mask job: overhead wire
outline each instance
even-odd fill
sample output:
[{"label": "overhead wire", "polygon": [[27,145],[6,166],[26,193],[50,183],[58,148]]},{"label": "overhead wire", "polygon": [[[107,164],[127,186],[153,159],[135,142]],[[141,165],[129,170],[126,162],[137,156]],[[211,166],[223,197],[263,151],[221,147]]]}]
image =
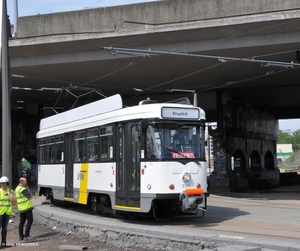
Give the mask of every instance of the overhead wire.
[{"label": "overhead wire", "polygon": [[[225,84],[217,85],[219,86],[212,87],[205,89],[197,91],[197,93],[207,92],[208,91],[221,88],[222,87],[226,87],[242,83],[248,81],[249,81],[260,78],[267,77],[267,74],[262,74],[260,75],[251,77],[241,80],[234,81],[230,82],[226,82]],[[275,72],[271,73],[274,74],[281,73],[286,71],[290,71],[291,69],[282,69],[282,70]],[[296,68],[292,69],[293,71]]]},{"label": "overhead wire", "polygon": [[[267,29],[285,25],[292,22],[299,21],[297,20],[288,20],[284,23],[276,24],[275,25],[271,25],[267,27],[257,29],[247,32],[241,33],[217,40],[218,41],[227,40],[244,35],[254,33],[258,31],[264,30]],[[221,65],[222,64],[218,63],[210,67],[184,75],[178,78],[173,79],[144,89],[143,91],[147,91],[157,87],[165,85],[178,80],[198,73],[203,72],[214,67]],[[248,78],[243,80],[237,81],[235,81],[235,83],[239,83],[250,80],[250,78]],[[264,44],[267,45],[273,39],[275,35],[274,35]],[[254,58],[263,57],[260,55],[253,55],[253,56],[249,58]],[[275,55],[285,53],[287,52],[278,52],[273,54],[268,54],[271,55]],[[290,19],[296,14],[298,10],[295,10],[294,14],[290,17],[288,18]],[[270,3],[260,8],[262,9],[266,7],[272,3]],[[217,36],[217,34],[214,34],[210,39]],[[243,20],[243,18],[236,23],[237,24]],[[237,0],[235,0],[225,4],[228,4],[233,2]],[[132,99],[139,95],[140,93],[136,95],[132,98]],[[224,32],[224,30],[221,31],[223,32],[219,32],[219,34]],[[266,75],[262,75],[265,76],[268,74],[264,74]],[[258,76],[258,77],[262,77],[263,76]],[[252,79],[255,78],[254,76]],[[206,10],[209,11],[211,10]],[[226,32],[226,27],[225,30]],[[278,73],[280,72],[275,72]]]},{"label": "overhead wire", "polygon": [[[213,65],[181,76],[162,83],[157,84],[147,88],[143,89],[142,92],[149,91],[154,89],[188,77],[193,75],[198,74],[219,66],[224,63],[217,63]],[[78,85],[83,86],[89,85],[99,80],[109,76],[117,73],[142,62],[147,58],[143,57],[142,59],[137,61],[131,62],[127,65],[111,72],[89,81]],[[252,77],[241,80],[229,82],[213,87],[203,89],[196,92],[205,92],[214,89],[231,86],[232,85],[236,85],[245,82],[256,79],[265,77],[269,74],[264,74]],[[236,37],[242,36],[267,29],[274,28],[278,26],[282,26],[284,24],[280,24],[270,25],[270,26],[246,32],[244,32],[224,38],[219,39],[214,42],[224,41],[225,40],[229,40]],[[211,39],[224,32],[230,28],[225,28],[217,34],[216,33],[209,39],[207,43],[212,43]],[[293,51],[282,51],[271,54],[267,54],[270,56],[292,52]],[[254,55],[249,58],[260,58],[266,55]],[[266,45],[270,43],[276,35],[274,35],[264,44]],[[294,22],[298,20],[289,20],[285,22],[285,25]],[[274,72],[271,74],[276,74],[289,70],[285,69],[280,71]],[[134,96],[131,100],[132,100],[142,93],[140,92]],[[119,87],[114,84],[113,88],[125,88],[123,87]],[[109,86],[103,85],[96,85],[99,86],[107,87]],[[154,57],[158,57],[161,55],[157,55]],[[240,20],[236,24],[242,21]],[[236,1],[234,0],[229,3]],[[201,88],[202,86],[198,86]],[[194,87],[198,88],[197,86]]]},{"label": "overhead wire", "polygon": [[[141,91],[148,91],[153,89],[176,81],[185,78],[208,70],[221,65],[223,63],[217,63],[213,65],[181,76],[176,78],[150,87]],[[96,78],[84,83],[74,83],[80,87],[85,86],[104,78],[117,73],[139,63],[140,63],[147,59],[144,56],[141,60],[130,62],[129,64],[111,72]],[[241,33],[224,38],[219,39],[215,41],[228,40],[240,36],[253,33],[259,31],[266,29],[273,28],[277,26],[282,26],[287,24],[291,22],[298,21],[296,20],[288,20],[284,23],[277,24],[275,25],[271,25],[267,27],[261,28],[247,32]],[[207,12],[212,11],[221,6],[219,6],[201,11],[196,14],[178,22],[182,22],[190,20],[196,16],[198,16]],[[67,81],[63,81],[31,77],[27,77],[25,78],[37,79],[47,81],[66,83],[70,84],[71,82]],[[208,39],[207,43],[212,43],[211,39],[224,32],[230,28],[223,28],[221,32],[216,33]],[[267,54],[270,56],[285,53],[292,52],[290,51],[282,51],[284,52],[279,52],[271,54]],[[221,5],[222,6],[229,5],[234,2],[236,2],[239,0],[232,0]],[[254,55],[249,58],[256,58],[261,57],[264,55]],[[270,3],[261,7],[258,11],[266,7],[272,3]],[[290,19],[300,10],[295,10],[294,14],[288,19]],[[266,44],[267,44],[273,39],[275,35],[273,35]],[[124,87],[119,87],[114,85],[113,88],[120,88],[124,89]],[[244,19],[241,19],[235,23],[238,24]],[[109,87],[106,85],[96,85],[103,87]],[[234,81],[240,83],[244,80],[239,81]],[[158,57],[161,55],[157,55],[154,57]],[[123,40],[117,44],[125,41]],[[133,37],[129,39],[134,39]],[[246,79],[243,81],[248,81]]]},{"label": "overhead wire", "polygon": [[123,70],[128,68],[135,64],[141,63],[140,62],[145,60],[145,58],[143,58],[140,60],[131,62],[127,65],[120,68],[116,70],[114,70],[114,71],[99,77],[91,80],[87,82],[80,85],[81,88],[83,86],[89,84],[98,80],[106,77],[116,73]]},{"label": "overhead wire", "polygon": [[[204,68],[206,69],[201,69],[197,71],[187,74],[182,76],[165,82],[152,86],[148,88],[143,89],[142,91],[146,91],[154,89],[154,88],[162,86],[176,81],[182,79],[199,73],[218,66],[224,63],[219,63],[214,65]],[[141,92],[140,92],[137,94],[128,101],[131,101],[138,96]]]},{"label": "overhead wire", "polygon": [[[121,68],[117,70],[105,75],[98,78],[92,80],[81,85],[79,86],[83,86],[89,84],[89,83],[94,82],[98,80],[106,77],[123,70],[135,64],[128,64],[130,65]],[[222,4],[220,5],[222,6],[238,0],[233,0],[228,3]],[[212,8],[205,11],[207,12],[215,9],[218,7],[214,7],[216,8]],[[124,40],[126,41],[122,40],[122,44],[123,43],[127,41],[128,43],[128,39]],[[160,55],[157,55],[154,57],[158,57]],[[189,18],[184,19],[187,20],[191,18]],[[181,20],[180,22],[181,22],[185,20]],[[130,40],[134,38],[130,38],[129,40]],[[119,19],[116,22],[121,20]],[[148,89],[152,89],[153,88],[148,88]],[[116,24],[115,22],[115,26],[116,28]],[[120,28],[121,28],[123,24],[122,24]],[[141,62],[140,60],[138,63]],[[149,25],[149,23],[146,24]],[[162,84],[161,84],[159,85],[164,85]],[[115,43],[114,45],[116,45]],[[191,74],[193,74],[192,72]],[[173,82],[172,80],[171,82]],[[152,87],[154,88],[156,87]]]}]

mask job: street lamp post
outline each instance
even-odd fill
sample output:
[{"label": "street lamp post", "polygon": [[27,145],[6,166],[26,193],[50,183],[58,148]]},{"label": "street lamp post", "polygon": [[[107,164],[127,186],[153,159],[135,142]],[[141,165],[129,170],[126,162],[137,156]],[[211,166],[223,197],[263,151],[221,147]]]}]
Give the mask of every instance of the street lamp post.
[{"label": "street lamp post", "polygon": [[18,23],[18,0],[14,0],[14,37],[17,37]]},{"label": "street lamp post", "polygon": [[11,87],[11,81],[10,66],[8,46],[8,32],[11,32],[8,29],[8,24],[7,11],[6,0],[3,0],[1,4],[1,11],[2,17],[0,18],[2,23],[1,28],[1,53],[2,61],[1,59],[2,67],[2,175],[7,176],[12,181],[12,171],[11,140],[11,107],[10,103]]}]

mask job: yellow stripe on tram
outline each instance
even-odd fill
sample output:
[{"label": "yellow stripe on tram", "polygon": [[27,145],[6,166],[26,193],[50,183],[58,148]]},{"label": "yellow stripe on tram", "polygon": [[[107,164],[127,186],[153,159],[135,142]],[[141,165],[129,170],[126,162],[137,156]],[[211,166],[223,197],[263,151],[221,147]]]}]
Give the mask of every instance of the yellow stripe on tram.
[{"label": "yellow stripe on tram", "polygon": [[139,209],[141,208],[137,207],[123,206],[115,205],[115,208],[124,209],[138,210],[141,210]]},{"label": "yellow stripe on tram", "polygon": [[87,204],[87,194],[88,176],[88,163],[84,163],[82,164],[81,165],[80,173],[79,196],[79,201],[77,201],[81,204]]},{"label": "yellow stripe on tram", "polygon": [[69,197],[64,197],[64,200],[71,201],[75,200],[74,199]]}]

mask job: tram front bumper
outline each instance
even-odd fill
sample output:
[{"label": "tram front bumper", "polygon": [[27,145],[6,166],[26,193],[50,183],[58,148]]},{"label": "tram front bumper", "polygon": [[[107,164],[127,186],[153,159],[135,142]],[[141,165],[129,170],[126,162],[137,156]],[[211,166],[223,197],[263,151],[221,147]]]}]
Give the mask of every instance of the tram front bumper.
[{"label": "tram front bumper", "polygon": [[182,212],[191,212],[200,209],[205,209],[206,207],[205,203],[206,205],[205,195],[202,189],[187,189],[181,193],[179,197],[179,201],[180,200],[182,204],[181,205]]}]

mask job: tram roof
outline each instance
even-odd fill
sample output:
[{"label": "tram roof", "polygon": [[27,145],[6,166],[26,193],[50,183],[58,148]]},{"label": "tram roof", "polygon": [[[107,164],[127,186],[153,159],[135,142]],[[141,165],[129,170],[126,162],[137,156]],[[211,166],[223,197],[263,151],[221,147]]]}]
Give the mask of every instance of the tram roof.
[{"label": "tram roof", "polygon": [[87,128],[91,128],[103,124],[107,124],[119,121],[123,121],[136,119],[151,118],[171,119],[178,120],[191,120],[189,121],[198,120],[205,120],[206,116],[204,110],[198,107],[191,105],[172,103],[140,103],[139,105],[130,107],[123,108],[122,100],[120,95],[115,95],[110,97],[55,115],[42,119],[40,123],[40,132],[37,133],[37,138],[46,137],[52,135],[59,134],[76,130],[81,130]]},{"label": "tram roof", "polygon": [[119,109],[123,108],[123,104],[121,96],[117,94],[110,97],[87,104],[55,115],[45,118],[40,121],[40,130],[48,128],[75,121],[98,115]]}]

